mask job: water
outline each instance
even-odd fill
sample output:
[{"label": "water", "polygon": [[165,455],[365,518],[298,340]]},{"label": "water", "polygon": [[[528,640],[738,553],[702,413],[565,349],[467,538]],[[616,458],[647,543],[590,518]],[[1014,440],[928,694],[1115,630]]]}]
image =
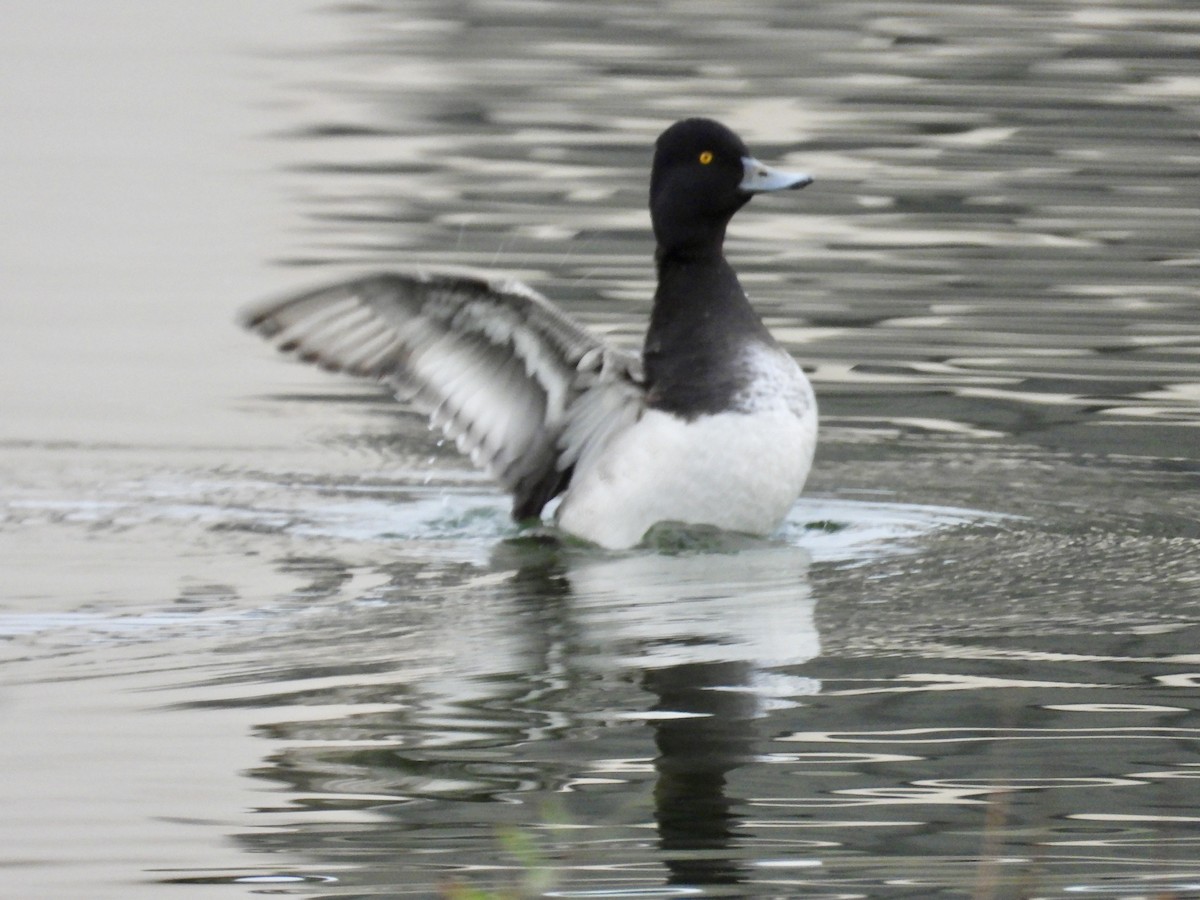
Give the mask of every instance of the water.
[{"label": "water", "polygon": [[[4,32],[0,360],[0,659],[5,738],[0,744],[0,895],[19,897],[455,897],[470,889],[562,897],[1200,897],[1200,289],[1199,12],[1186,2],[990,3],[371,4],[103,3],[62,12],[20,0]],[[377,390],[287,364],[230,324],[241,303],[369,266],[490,267],[529,281],[616,340],[637,344],[652,280],[645,197],[650,142],[667,121],[699,112],[729,121],[764,160],[816,172],[804,194],[757,200],[733,225],[728,251],[769,324],[810,370],[822,405],[823,435],[809,489],[774,539],[686,541],[664,534],[653,549],[608,555],[516,533],[501,496]]]}]

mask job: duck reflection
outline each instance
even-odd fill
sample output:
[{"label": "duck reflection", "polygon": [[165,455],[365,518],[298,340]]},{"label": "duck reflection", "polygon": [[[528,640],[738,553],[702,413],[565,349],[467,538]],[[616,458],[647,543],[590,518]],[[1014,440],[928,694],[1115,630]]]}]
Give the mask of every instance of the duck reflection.
[{"label": "duck reflection", "polygon": [[[216,704],[269,708],[261,733],[280,743],[259,776],[286,785],[296,807],[352,816],[335,831],[300,825],[281,809],[287,827],[270,836],[245,835],[250,844],[300,848],[308,859],[358,863],[383,881],[429,871],[431,852],[461,859],[467,833],[473,870],[508,872],[496,828],[529,829],[560,801],[571,831],[548,831],[565,859],[558,876],[595,886],[593,866],[569,874],[574,856],[600,852],[610,864],[617,834],[623,865],[666,866],[668,885],[727,885],[749,880],[746,868],[756,852],[743,823],[751,794],[736,787],[737,771],[756,784],[760,724],[770,711],[818,690],[818,682],[788,672],[820,653],[804,550],[760,541],[688,552],[647,552],[616,556],[527,538],[498,545],[487,565],[397,563],[375,569],[388,579],[362,596],[347,590],[350,568],[327,559],[293,561],[285,566],[309,583],[302,629],[258,636],[248,650],[256,661],[246,698],[223,694]],[[657,847],[644,845],[645,799],[652,799]],[[343,714],[308,714],[311,705]]]},{"label": "duck reflection", "polygon": [[746,667],[740,664],[703,663],[647,672],[645,686],[659,698],[655,710],[680,714],[682,718],[667,718],[653,724],[658,751],[655,766],[658,776],[654,793],[655,815],[663,857],[671,873],[670,884],[728,884],[741,882],[737,864],[728,855],[739,821],[735,811],[736,800],[727,794],[727,773],[749,762],[753,755],[755,702],[744,694],[721,691],[722,686],[741,683]]},{"label": "duck reflection", "polygon": [[568,569],[574,615],[586,624],[593,665],[634,667],[642,671],[641,684],[656,699],[646,718],[656,741],[654,811],[659,843],[671,885],[729,885],[744,880],[735,845],[740,821],[737,808],[741,798],[729,789],[729,774],[754,760],[760,720],[773,705],[788,702],[787,697],[816,692],[816,681],[771,672],[771,668],[804,663],[820,651],[807,575],[809,557],[796,547],[763,546],[729,553],[666,556],[646,555],[602,562],[583,561]]}]

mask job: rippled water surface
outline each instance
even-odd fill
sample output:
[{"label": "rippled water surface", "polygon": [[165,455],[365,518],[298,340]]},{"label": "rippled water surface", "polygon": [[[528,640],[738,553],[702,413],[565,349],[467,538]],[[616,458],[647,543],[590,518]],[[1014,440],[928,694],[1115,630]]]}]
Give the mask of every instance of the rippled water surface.
[{"label": "rippled water surface", "polygon": [[[324,897],[1200,897],[1200,9],[1190,2],[471,3],[113,3],[58,7],[15,0],[1,38],[0,247],[0,710],[0,895],[91,898]],[[515,531],[503,497],[379,390],[289,364],[231,325],[236,307],[260,296],[374,267],[488,268],[527,280],[613,339],[636,345],[654,284],[645,200],[650,143],[667,122],[691,113],[718,116],[743,133],[759,157],[816,173],[805,193],[759,199],[733,223],[727,251],[770,326],[812,373],[824,421],[810,486],[777,536],[761,541],[662,534],[646,549],[611,555]]]}]

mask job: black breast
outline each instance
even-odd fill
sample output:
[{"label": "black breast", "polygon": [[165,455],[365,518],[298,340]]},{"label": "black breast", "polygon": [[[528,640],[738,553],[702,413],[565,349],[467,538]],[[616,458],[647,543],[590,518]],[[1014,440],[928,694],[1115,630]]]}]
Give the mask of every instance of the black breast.
[{"label": "black breast", "polygon": [[658,290],[643,353],[649,406],[689,419],[733,409],[738,395],[744,392],[754,374],[746,361],[746,345],[756,342],[775,343],[747,300],[734,272],[722,256],[716,259],[690,260],[660,258]]}]

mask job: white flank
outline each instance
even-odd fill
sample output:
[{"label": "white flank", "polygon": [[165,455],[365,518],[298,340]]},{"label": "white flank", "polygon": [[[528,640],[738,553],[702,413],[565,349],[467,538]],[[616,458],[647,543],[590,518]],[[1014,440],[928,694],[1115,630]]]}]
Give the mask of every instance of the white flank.
[{"label": "white flank", "polygon": [[647,410],[635,425],[616,435],[598,457],[584,471],[577,471],[557,514],[558,526],[566,531],[612,550],[635,546],[652,526],[663,521],[709,526],[751,534],[768,534],[780,524],[801,491],[811,465],[818,430],[815,402],[799,417],[787,409],[772,409],[751,413],[719,413],[689,422],[656,410]]}]

